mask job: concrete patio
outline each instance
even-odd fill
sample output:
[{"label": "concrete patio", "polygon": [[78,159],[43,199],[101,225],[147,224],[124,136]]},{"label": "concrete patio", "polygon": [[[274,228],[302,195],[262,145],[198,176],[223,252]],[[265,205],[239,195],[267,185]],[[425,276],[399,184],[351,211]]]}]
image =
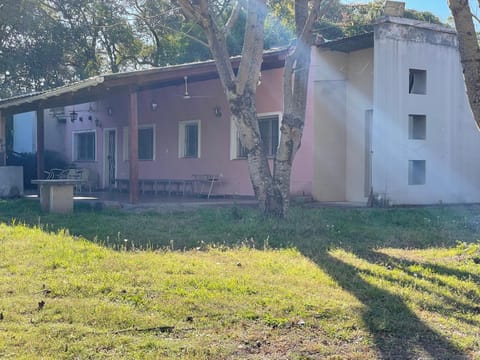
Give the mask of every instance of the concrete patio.
[{"label": "concrete patio", "polygon": [[[239,206],[256,207],[257,201],[252,197],[210,197],[210,198],[195,196],[162,195],[144,194],[139,195],[138,203],[132,205],[129,200],[129,195],[127,192],[109,191],[102,191],[100,192],[90,192],[74,194],[74,204],[86,204],[98,209],[103,208],[114,208],[123,209],[136,212],[152,211],[163,212],[190,211],[200,208],[211,207],[221,207],[237,205]],[[25,191],[25,198],[39,201],[38,191],[34,189]]]}]

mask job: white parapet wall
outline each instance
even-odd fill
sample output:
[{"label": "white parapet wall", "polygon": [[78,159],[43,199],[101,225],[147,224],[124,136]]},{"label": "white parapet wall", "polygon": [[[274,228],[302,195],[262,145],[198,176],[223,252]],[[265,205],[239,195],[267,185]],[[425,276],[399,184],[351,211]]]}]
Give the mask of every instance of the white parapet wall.
[{"label": "white parapet wall", "polygon": [[21,196],[23,196],[24,192],[23,179],[23,166],[0,166],[0,198],[11,198]]}]

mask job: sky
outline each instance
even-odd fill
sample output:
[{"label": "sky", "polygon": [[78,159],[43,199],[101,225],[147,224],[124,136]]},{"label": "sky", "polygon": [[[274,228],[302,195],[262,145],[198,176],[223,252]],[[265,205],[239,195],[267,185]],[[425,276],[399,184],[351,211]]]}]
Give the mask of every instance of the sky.
[{"label": "sky", "polygon": [[[451,14],[446,0],[404,0],[406,8],[421,11],[429,11],[439,17],[442,21],[446,21]],[[348,3],[367,3],[370,1],[362,0],[344,0],[341,2]],[[477,5],[472,7],[473,11],[478,13],[478,2]],[[471,4],[476,2],[471,1]]]}]

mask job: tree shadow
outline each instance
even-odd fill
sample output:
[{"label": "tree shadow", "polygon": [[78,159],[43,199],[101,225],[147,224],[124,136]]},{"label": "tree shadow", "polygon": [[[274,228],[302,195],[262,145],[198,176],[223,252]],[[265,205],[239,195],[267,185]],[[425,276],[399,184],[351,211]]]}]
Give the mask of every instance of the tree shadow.
[{"label": "tree shadow", "polygon": [[344,289],[353,295],[364,304],[365,308],[362,314],[362,318],[381,354],[381,358],[388,359],[418,359],[422,358],[437,359],[468,359],[469,357],[464,354],[451,342],[439,333],[428,326],[415,314],[409,308],[401,297],[371,284],[366,281],[361,277],[357,268],[333,256],[326,250],[313,256],[309,256],[312,260]]}]

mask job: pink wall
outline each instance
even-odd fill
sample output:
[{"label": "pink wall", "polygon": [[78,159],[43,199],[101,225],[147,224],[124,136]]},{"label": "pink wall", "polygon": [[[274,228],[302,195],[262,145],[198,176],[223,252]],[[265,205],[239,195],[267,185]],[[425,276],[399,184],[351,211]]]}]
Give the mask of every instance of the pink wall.
[{"label": "pink wall", "polygon": [[[246,160],[230,160],[230,142],[231,132],[230,115],[224,93],[219,80],[189,83],[190,99],[183,99],[184,85],[139,92],[138,98],[139,114],[139,126],[155,124],[155,159],[151,161],[139,161],[139,179],[153,178],[190,179],[193,174],[222,174],[222,181],[214,192],[224,194],[253,195]],[[72,151],[72,130],[80,130],[95,129],[97,136],[97,160],[93,162],[78,162],[76,167],[87,167],[97,174],[99,183],[103,181],[102,174],[104,167],[103,143],[104,129],[113,128],[117,130],[117,178],[128,178],[128,162],[123,159],[123,130],[128,124],[128,95],[107,98],[98,103],[98,110],[91,114],[94,120],[88,121],[88,104],[75,106],[75,110],[84,118],[83,122],[77,121],[73,123],[66,121],[66,144],[67,154],[71,161]],[[276,69],[262,72],[262,82],[257,91],[257,113],[282,112],[282,91],[283,69]],[[311,194],[311,145],[312,141],[311,120],[305,126],[304,141],[295,161],[292,179],[292,193],[297,194]],[[201,157],[196,159],[178,157],[178,121],[201,120]],[[221,106],[222,117],[216,117],[214,113],[215,106]],[[152,101],[158,103],[158,110],[152,111],[150,105]],[[100,119],[102,127],[95,127],[95,119]],[[112,117],[107,114],[108,106],[112,108]],[[71,112],[71,107],[65,111]]]}]

